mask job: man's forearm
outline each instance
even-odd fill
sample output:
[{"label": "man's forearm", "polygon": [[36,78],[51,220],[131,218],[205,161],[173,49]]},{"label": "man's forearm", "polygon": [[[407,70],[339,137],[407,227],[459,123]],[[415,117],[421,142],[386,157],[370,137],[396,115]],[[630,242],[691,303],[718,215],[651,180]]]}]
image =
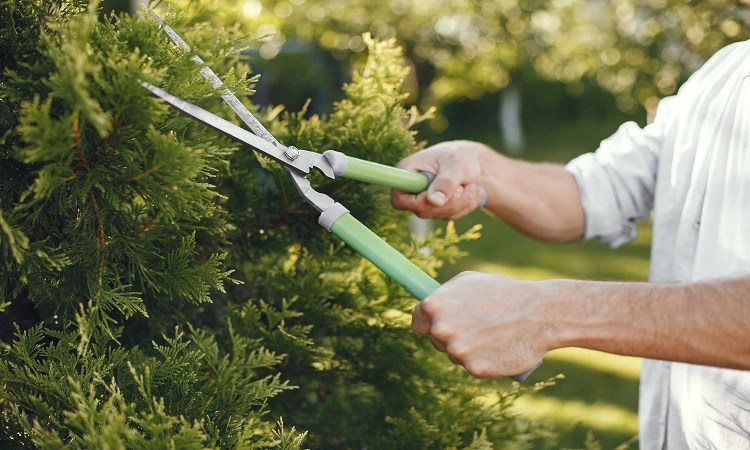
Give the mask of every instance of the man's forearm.
[{"label": "man's forearm", "polygon": [[750,275],[738,278],[683,284],[661,285],[657,284],[565,281],[552,281],[561,292],[556,303],[550,303],[549,317],[554,318],[555,347],[579,347],[619,354],[739,369],[750,369]]},{"label": "man's forearm", "polygon": [[485,209],[523,233],[537,239],[548,241],[571,241],[581,239],[584,231],[584,216],[577,184],[573,176],[560,165],[533,163],[510,159],[489,149],[482,154],[482,176],[479,182],[488,192],[488,199]]}]

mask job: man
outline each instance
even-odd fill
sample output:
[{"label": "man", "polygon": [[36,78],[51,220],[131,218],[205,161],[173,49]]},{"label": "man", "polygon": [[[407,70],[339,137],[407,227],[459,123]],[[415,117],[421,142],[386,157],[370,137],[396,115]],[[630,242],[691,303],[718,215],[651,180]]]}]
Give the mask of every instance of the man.
[{"label": "man", "polygon": [[725,47],[696,72],[674,96],[661,101],[654,122],[642,129],[633,123],[625,123],[593,153],[582,155],[564,166],[513,161],[476,142],[444,142],[402,160],[401,168],[438,174],[427,192],[415,196],[394,190],[391,201],[396,208],[410,210],[425,218],[456,219],[476,209],[486,192],[485,209],[525,234],[545,241],[601,240],[615,248],[635,239],[635,220],[647,220],[653,212],[653,236],[649,283],[627,283],[562,280],[524,281],[492,274],[462,273],[419,303],[413,314],[413,331],[429,337],[436,348],[477,377],[493,378],[521,373],[533,367],[549,350],[573,346],[644,358],[639,407],[640,444],[642,449],[750,449],[750,323],[750,40]]}]

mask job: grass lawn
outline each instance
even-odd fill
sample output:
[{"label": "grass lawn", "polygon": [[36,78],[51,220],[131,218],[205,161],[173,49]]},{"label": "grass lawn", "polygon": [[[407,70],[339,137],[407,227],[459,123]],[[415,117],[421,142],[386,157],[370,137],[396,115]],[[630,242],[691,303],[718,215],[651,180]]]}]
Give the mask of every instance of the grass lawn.
[{"label": "grass lawn", "polygon": [[[551,421],[560,433],[560,446],[566,448],[582,448],[587,432],[591,431],[604,449],[613,449],[637,434],[637,399],[640,359],[610,355],[592,351],[571,348],[554,351],[547,356],[543,364],[527,382],[540,381],[561,373],[566,377],[553,386],[521,398],[516,406],[524,413]],[[641,225],[638,239],[630,245],[614,250],[601,243],[549,244],[534,241],[481,212],[476,212],[457,222],[458,231],[463,231],[477,223],[483,224],[482,237],[478,240],[465,243],[463,247],[470,256],[443,270],[439,276],[443,282],[464,269],[509,275],[525,279],[563,278],[609,280],[646,280],[650,242],[650,229],[647,224]],[[620,122],[590,120],[585,122],[539,126],[529,133],[529,147],[523,159],[565,162],[578,154],[595,149],[599,141],[613,132]],[[472,133],[468,129],[465,138],[480,140],[496,148],[500,146],[497,138],[486,133]]]}]

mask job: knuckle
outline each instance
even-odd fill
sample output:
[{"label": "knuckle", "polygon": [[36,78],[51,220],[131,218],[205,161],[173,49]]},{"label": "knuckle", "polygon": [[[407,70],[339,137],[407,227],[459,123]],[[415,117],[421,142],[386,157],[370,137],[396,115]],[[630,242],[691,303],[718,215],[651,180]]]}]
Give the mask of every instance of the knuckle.
[{"label": "knuckle", "polygon": [[442,153],[442,158],[445,163],[454,164],[459,161],[459,155],[457,151],[457,147],[460,146],[460,141],[451,141],[447,143],[446,147]]},{"label": "knuckle", "polygon": [[447,343],[454,337],[454,333],[451,327],[447,326],[442,323],[438,323],[433,326],[431,330],[431,335],[435,338],[443,342]]},{"label": "knuckle", "polygon": [[473,359],[468,361],[463,364],[465,368],[469,373],[478,378],[491,378],[491,374],[490,369],[488,364],[481,360]]},{"label": "knuckle", "polygon": [[417,161],[422,158],[422,152],[419,152],[412,155],[406,157],[402,159],[397,163],[396,162],[395,167],[400,168],[406,170],[413,170]]},{"label": "knuckle", "polygon": [[447,344],[446,349],[447,353],[456,358],[462,361],[470,356],[470,348],[467,346],[459,342],[451,342]]},{"label": "knuckle", "polygon": [[435,349],[441,352],[446,352],[446,348],[444,343],[443,343],[433,335],[431,336],[430,337],[430,341]]},{"label": "knuckle", "polygon": [[471,271],[464,271],[453,277],[456,279],[461,279],[468,278],[472,277],[478,273],[479,272]]},{"label": "knuckle", "polygon": [[442,171],[438,173],[436,177],[431,186],[435,190],[439,190],[445,193],[447,196],[452,197],[455,195],[456,189],[456,184],[449,175],[444,168]]},{"label": "knuckle", "polygon": [[435,315],[439,310],[439,306],[434,298],[427,297],[421,302],[419,306],[424,314],[431,317]]}]

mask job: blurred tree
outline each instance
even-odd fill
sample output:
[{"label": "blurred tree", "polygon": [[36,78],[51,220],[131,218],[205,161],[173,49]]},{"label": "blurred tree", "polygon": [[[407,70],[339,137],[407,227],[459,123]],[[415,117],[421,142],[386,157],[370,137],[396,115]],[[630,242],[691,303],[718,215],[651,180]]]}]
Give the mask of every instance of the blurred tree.
[{"label": "blurred tree", "polygon": [[380,2],[365,0],[225,0],[225,16],[232,22],[239,18],[245,30],[267,38],[259,49],[263,58],[272,58],[281,52],[285,42],[291,39],[305,38],[343,58],[364,51],[361,34],[367,31],[377,38],[396,38],[404,47],[416,74],[409,89],[422,105],[439,104],[456,99],[475,98],[504,88],[520,68],[530,65],[541,78],[575,84],[586,78],[591,79],[614,94],[621,109],[633,112],[640,104],[652,110],[659,97],[673,93],[678,85],[709,56],[728,43],[750,38],[748,0],[712,0],[699,2],[684,0],[457,0],[388,0]]},{"label": "blurred tree", "polygon": [[548,2],[546,8],[532,13],[529,25],[532,38],[528,40],[525,49],[538,73],[544,78],[572,84],[583,78],[593,79],[616,96],[618,107],[625,111],[632,111],[641,104],[652,114],[660,98],[675,93],[680,84],[718,50],[730,43],[750,39],[750,0],[716,0],[700,1],[678,0],[615,0],[610,2],[584,1]]},{"label": "blurred tree", "polygon": [[512,2],[484,2],[462,1],[455,2],[398,0],[374,2],[364,0],[344,1],[299,1],[251,0],[238,2],[229,0],[231,7],[224,13],[232,20],[239,16],[245,30],[269,38],[260,46],[260,56],[270,59],[279,54],[288,40],[301,38],[313,41],[340,58],[347,58],[353,54],[355,64],[360,59],[355,56],[365,49],[361,36],[365,31],[380,39],[395,38],[403,46],[413,71],[407,85],[412,101],[417,100],[424,105],[439,104],[455,99],[478,98],[486,92],[498,91],[510,82],[510,74],[519,64],[518,42],[507,30],[508,17],[520,16],[524,11]]}]

